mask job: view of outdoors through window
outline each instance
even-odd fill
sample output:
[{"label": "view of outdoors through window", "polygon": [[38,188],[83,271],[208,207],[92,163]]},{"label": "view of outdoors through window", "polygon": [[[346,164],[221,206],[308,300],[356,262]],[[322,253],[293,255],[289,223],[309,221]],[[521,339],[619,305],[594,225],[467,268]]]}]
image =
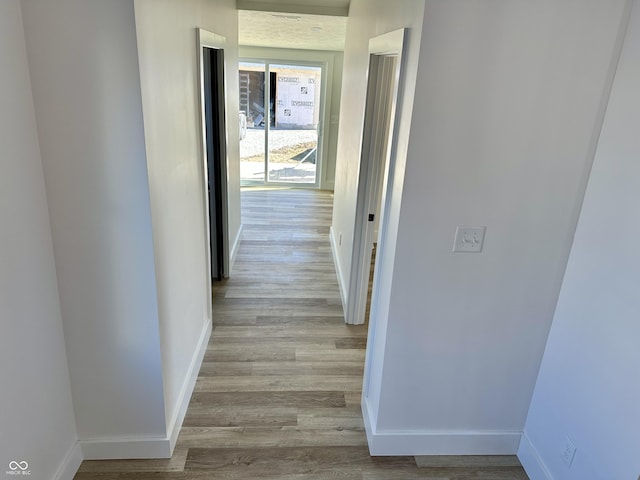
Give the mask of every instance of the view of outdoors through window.
[{"label": "view of outdoors through window", "polygon": [[[240,86],[240,142],[241,180],[244,185],[272,183],[317,184],[318,132],[320,123],[321,67],[250,62],[241,62],[239,74]],[[267,67],[269,72],[269,81],[265,82]],[[264,108],[268,97],[268,108]],[[266,88],[270,94],[265,95]]]}]

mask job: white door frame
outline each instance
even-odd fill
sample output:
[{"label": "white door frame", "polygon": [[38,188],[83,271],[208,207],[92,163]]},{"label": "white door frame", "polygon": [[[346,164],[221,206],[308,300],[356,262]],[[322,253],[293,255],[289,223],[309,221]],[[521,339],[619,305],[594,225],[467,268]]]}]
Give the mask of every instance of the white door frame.
[{"label": "white door frame", "polygon": [[[405,29],[400,29],[371,39],[369,43],[369,65],[367,95],[357,194],[356,213],[348,298],[345,318],[346,324],[364,324],[371,262],[371,250],[374,222],[367,219],[370,213],[379,213],[379,236],[370,311],[373,322],[378,288],[376,277],[385,251],[383,242],[388,228],[385,216],[387,210],[389,177],[393,172],[395,164],[396,141],[394,133],[396,125],[396,115],[405,33]],[[381,208],[379,212],[374,212],[377,197],[380,175],[383,175]],[[388,67],[388,63],[384,61],[386,57],[395,57],[395,65],[389,76],[385,76],[383,70]]]},{"label": "white door frame", "polygon": [[[207,261],[205,282],[207,295],[207,306],[208,318],[212,320],[212,290],[211,267],[210,221],[208,183],[208,167],[206,130],[204,84],[203,51],[205,47],[224,51],[226,44],[226,37],[196,27],[199,89],[200,95],[200,123],[202,170],[203,174],[202,195],[204,204],[205,246]],[[224,157],[221,162],[221,195],[223,204],[221,208],[223,229],[225,237],[223,244],[223,270],[225,278],[229,274],[230,256],[230,244],[228,222],[228,132],[224,131]],[[224,61],[223,91],[225,108],[220,114],[224,116],[224,125],[228,126],[227,77],[228,72],[226,55]]]}]

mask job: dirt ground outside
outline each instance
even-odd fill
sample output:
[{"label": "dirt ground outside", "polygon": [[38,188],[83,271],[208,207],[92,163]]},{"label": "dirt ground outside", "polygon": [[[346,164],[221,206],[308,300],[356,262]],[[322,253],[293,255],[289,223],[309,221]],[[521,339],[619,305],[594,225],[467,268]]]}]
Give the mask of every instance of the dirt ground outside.
[{"label": "dirt ground outside", "polygon": [[[275,129],[269,131],[269,181],[297,183],[316,183],[316,158],[317,132],[313,130],[279,130]],[[240,141],[241,181],[264,182],[264,156],[265,134],[264,130],[249,128],[246,137]]]}]

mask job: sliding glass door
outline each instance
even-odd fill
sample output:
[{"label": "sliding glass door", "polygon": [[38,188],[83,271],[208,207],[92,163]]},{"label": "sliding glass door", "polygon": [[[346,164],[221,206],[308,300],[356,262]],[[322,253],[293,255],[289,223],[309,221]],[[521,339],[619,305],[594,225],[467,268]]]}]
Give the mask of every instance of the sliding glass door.
[{"label": "sliding glass door", "polygon": [[240,67],[239,83],[240,89],[240,139],[241,183],[263,183],[265,179],[265,163],[266,159],[265,150],[266,141],[265,100],[265,81],[266,67],[264,63],[250,62],[241,62]]},{"label": "sliding glass door", "polygon": [[242,185],[277,184],[318,186],[322,147],[323,95],[323,66],[319,65],[242,61],[240,65],[239,77],[240,83],[240,114],[241,136],[240,145]]}]

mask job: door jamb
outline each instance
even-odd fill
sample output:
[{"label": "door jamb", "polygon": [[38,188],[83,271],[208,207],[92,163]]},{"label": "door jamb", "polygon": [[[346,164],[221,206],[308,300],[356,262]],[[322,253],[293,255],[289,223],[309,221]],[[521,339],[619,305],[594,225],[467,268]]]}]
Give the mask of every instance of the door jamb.
[{"label": "door jamb", "polygon": [[[369,54],[370,58],[364,128],[361,152],[353,246],[348,297],[345,318],[345,323],[355,325],[362,324],[366,321],[365,316],[371,257],[371,251],[367,246],[371,238],[373,226],[367,219],[374,189],[367,180],[367,173],[371,167],[372,138],[375,127],[372,123],[374,111],[378,101],[384,101],[387,97],[379,99],[376,82],[372,75],[377,74],[378,58],[386,56],[397,56],[391,91],[392,99],[389,115],[390,120],[387,132],[388,140],[384,159],[382,197],[380,216],[378,245],[370,310],[372,318],[375,315],[378,289],[378,283],[375,279],[379,270],[382,257],[385,253],[383,241],[387,234],[388,224],[385,213],[388,209],[389,196],[388,191],[395,164],[396,140],[395,130],[397,125],[396,113],[399,94],[400,75],[403,67],[402,59],[405,40],[406,29],[400,29],[371,39],[369,43]],[[374,330],[370,327],[369,332]]]},{"label": "door jamb", "polygon": [[[211,270],[210,221],[208,185],[208,168],[205,109],[203,57],[203,47],[224,51],[226,44],[226,37],[200,28],[196,28],[199,91],[200,97],[200,122],[202,181],[202,196],[204,204],[204,236],[206,256],[205,283],[207,292],[211,292],[212,287]],[[221,207],[224,242],[223,243],[223,277],[227,278],[229,274],[230,256],[229,246],[228,209],[228,131],[222,132],[223,142],[223,157],[221,161],[221,195],[222,203]],[[223,116],[224,126],[228,126],[227,114],[228,110],[227,91],[227,59],[224,55],[224,72],[222,86],[223,101],[225,105],[224,112],[220,112]],[[207,300],[207,308],[208,318],[212,320],[212,297],[209,293]]]}]

